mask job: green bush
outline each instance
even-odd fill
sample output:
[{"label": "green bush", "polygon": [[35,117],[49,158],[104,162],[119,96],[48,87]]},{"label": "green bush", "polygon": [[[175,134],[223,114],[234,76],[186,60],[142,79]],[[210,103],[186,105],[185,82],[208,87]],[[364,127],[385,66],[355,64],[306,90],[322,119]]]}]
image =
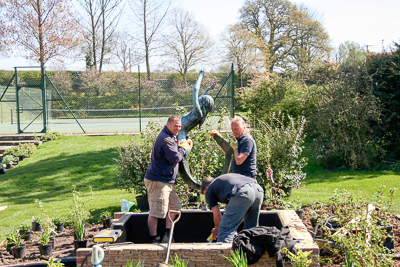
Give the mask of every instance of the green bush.
[{"label": "green bush", "polygon": [[125,143],[123,147],[118,147],[119,158],[115,159],[118,165],[118,183],[121,189],[125,189],[130,192],[134,192],[138,195],[147,195],[147,191],[144,182],[144,177],[151,160],[151,154],[153,147],[155,141],[161,128],[161,127],[150,121],[146,128],[146,132],[141,132],[139,140],[133,137]]},{"label": "green bush", "polygon": [[367,71],[371,78],[372,90],[373,95],[377,97],[380,102],[382,123],[377,127],[375,126],[376,135],[382,142],[383,146],[387,151],[387,159],[391,161],[395,160],[400,161],[400,139],[398,138],[400,130],[400,42],[399,44],[395,44],[396,50],[389,53],[384,53],[372,55],[368,57]]},{"label": "green bush", "polygon": [[271,182],[266,176],[266,170],[269,166],[273,169],[274,173],[275,186],[280,187],[286,187],[297,186],[301,184],[301,180],[305,179],[306,175],[302,170],[306,165],[307,159],[301,156],[303,149],[302,145],[305,137],[304,133],[305,117],[295,119],[289,115],[286,116],[280,113],[277,114],[273,113],[270,119],[265,122],[259,120],[252,134],[257,144],[257,155],[258,181],[262,184],[271,184]]},{"label": "green bush", "polygon": [[379,139],[374,133],[374,129],[381,123],[379,119],[380,113],[376,99],[368,88],[365,79],[359,76],[348,75],[339,76],[337,81],[330,82],[324,86],[324,90],[317,93],[317,106],[318,110],[310,119],[310,129],[312,129],[313,142],[314,150],[320,163],[331,168],[343,166],[348,166],[354,169],[363,169],[370,168],[376,161],[380,159],[383,153]]}]

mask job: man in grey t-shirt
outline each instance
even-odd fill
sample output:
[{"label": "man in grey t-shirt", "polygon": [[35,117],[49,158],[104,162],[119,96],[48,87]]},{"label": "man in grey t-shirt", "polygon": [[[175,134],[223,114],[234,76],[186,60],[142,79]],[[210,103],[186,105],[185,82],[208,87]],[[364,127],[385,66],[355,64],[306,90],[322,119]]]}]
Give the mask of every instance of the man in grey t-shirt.
[{"label": "man in grey t-shirt", "polygon": [[[234,173],[228,173],[220,176],[215,179],[211,177],[208,177],[203,180],[201,187],[201,193],[205,194],[205,197],[208,204],[213,213],[213,215],[215,226],[212,230],[213,237],[219,242],[224,242],[228,243],[232,242],[237,229],[244,217],[244,229],[248,229],[253,227],[258,226],[259,215],[264,193],[263,189],[257,184],[253,178]],[[227,203],[223,217],[219,208],[218,203]]]}]

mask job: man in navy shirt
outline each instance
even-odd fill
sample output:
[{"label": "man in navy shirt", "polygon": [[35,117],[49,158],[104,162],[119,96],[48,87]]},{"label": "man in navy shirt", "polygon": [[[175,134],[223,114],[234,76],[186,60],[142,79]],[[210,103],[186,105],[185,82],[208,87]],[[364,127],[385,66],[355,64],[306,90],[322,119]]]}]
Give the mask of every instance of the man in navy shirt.
[{"label": "man in navy shirt", "polygon": [[[244,175],[256,179],[257,173],[257,147],[255,141],[249,133],[249,131],[243,118],[239,116],[235,116],[231,122],[231,126],[232,132],[235,137],[233,142],[230,144],[233,149],[232,172]],[[213,130],[209,133],[213,136],[216,135],[220,135],[217,130]]]},{"label": "man in navy shirt", "polygon": [[[158,218],[165,218],[169,210],[180,210],[181,208],[179,199],[174,186],[176,179],[178,168],[178,164],[183,158],[192,149],[192,140],[185,140],[178,145],[177,136],[181,129],[181,119],[174,115],[170,116],[166,125],[159,134],[155,142],[151,156],[151,162],[145,175],[144,179],[148,194],[148,198],[150,210],[148,218],[148,223],[149,233],[153,243],[168,242],[169,234],[171,227],[171,223],[169,219],[166,220],[166,231],[163,239],[161,240],[157,233]],[[175,214],[170,214],[172,221],[175,217]]]},{"label": "man in navy shirt", "polygon": [[[232,242],[236,231],[242,220],[244,217],[244,229],[247,229],[258,226],[259,215],[264,193],[263,189],[256,182],[253,178],[239,174],[233,173],[228,173],[220,176],[215,179],[211,177],[208,177],[203,180],[201,187],[201,193],[205,194],[205,197],[208,204],[213,213],[214,222],[215,226],[212,230],[213,237],[219,242],[223,242],[228,243]],[[223,216],[221,214],[218,203],[223,203],[227,204]]]}]

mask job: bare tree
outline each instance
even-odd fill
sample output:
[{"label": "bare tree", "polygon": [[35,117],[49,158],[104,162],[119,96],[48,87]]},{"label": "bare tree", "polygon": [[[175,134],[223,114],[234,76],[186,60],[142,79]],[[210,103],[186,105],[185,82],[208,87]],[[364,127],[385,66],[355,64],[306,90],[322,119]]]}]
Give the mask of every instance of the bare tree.
[{"label": "bare tree", "polygon": [[50,59],[55,57],[64,56],[70,53],[70,50],[76,48],[81,42],[81,29],[73,17],[71,8],[70,1],[66,0],[8,0],[3,2],[4,14],[7,19],[8,27],[14,30],[5,37],[16,45],[20,46],[27,52],[26,59],[36,59],[42,67]]},{"label": "bare tree", "polygon": [[204,61],[208,55],[208,53],[213,45],[212,39],[204,27],[193,19],[193,15],[181,9],[176,9],[173,16],[170,21],[172,28],[169,34],[164,34],[163,37],[164,51],[163,56],[167,58],[171,64],[171,67],[180,73],[180,74],[186,84],[186,75],[189,69],[199,63]]},{"label": "bare tree", "polygon": [[104,65],[107,59],[106,55],[111,54],[113,39],[116,28],[122,13],[123,8],[121,6],[122,0],[77,0],[83,9],[82,19],[81,23],[85,30],[86,47],[85,49],[87,66],[92,66],[101,72]]},{"label": "bare tree", "polygon": [[150,58],[153,50],[155,49],[154,45],[157,41],[158,34],[167,15],[171,5],[171,0],[138,0],[131,3],[131,8],[135,15],[137,21],[142,31],[142,37],[141,39],[144,43],[147,78],[149,80],[151,79]]},{"label": "bare tree", "polygon": [[226,62],[232,63],[236,66],[239,79],[239,87],[243,86],[242,85],[242,77],[245,72],[249,70],[249,68],[254,67],[256,68],[260,65],[262,56],[258,50],[257,47],[258,38],[253,34],[251,32],[247,31],[245,27],[241,25],[232,25],[227,28],[223,34],[221,38],[222,43],[225,49],[224,58]]},{"label": "bare tree", "polygon": [[122,65],[123,71],[131,71],[132,67],[136,64],[140,63],[140,62],[144,57],[139,51],[136,46],[136,42],[134,38],[131,37],[127,31],[123,31],[116,34],[115,42],[116,46],[113,53],[119,60]]}]

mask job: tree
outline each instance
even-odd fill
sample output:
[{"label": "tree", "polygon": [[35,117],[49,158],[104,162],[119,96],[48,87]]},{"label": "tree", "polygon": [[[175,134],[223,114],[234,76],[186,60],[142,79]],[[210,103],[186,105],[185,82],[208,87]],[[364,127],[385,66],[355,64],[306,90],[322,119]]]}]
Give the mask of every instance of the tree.
[{"label": "tree", "polygon": [[134,1],[131,7],[136,17],[138,23],[142,31],[142,40],[144,44],[145,52],[146,69],[147,73],[147,79],[150,80],[151,78],[150,60],[151,54],[154,49],[154,45],[157,41],[157,36],[168,13],[169,9],[171,5],[171,0],[137,0],[139,1]]},{"label": "tree", "polygon": [[328,58],[331,51],[332,50],[329,44],[329,36],[321,24],[316,18],[316,13],[312,11],[304,5],[301,5],[297,7],[295,5],[293,12],[293,27],[295,32],[294,44],[293,49],[289,57],[288,63],[294,65],[299,72],[307,73],[316,66],[317,62]]},{"label": "tree", "polygon": [[111,53],[111,47],[113,44],[113,37],[123,9],[120,7],[122,0],[78,0],[84,11],[82,23],[81,23],[85,30],[85,37],[87,46],[86,51],[86,56],[87,66],[92,66],[101,72],[106,60],[106,56]]},{"label": "tree", "polygon": [[179,72],[182,77],[184,82],[186,83],[186,76],[189,69],[199,63],[204,61],[213,44],[213,42],[210,36],[202,25],[192,19],[193,15],[183,10],[178,9],[174,11],[174,15],[170,22],[172,28],[170,34],[163,34],[164,52],[163,56],[169,58],[173,69]]},{"label": "tree", "polygon": [[236,67],[239,78],[239,87],[243,86],[242,85],[242,76],[249,68],[258,66],[260,62],[260,56],[256,45],[258,40],[252,32],[247,31],[245,27],[241,25],[233,25],[229,26],[222,36],[222,41],[224,46],[226,50],[224,57],[229,63],[233,63]]},{"label": "tree", "polygon": [[304,62],[305,55],[309,56],[317,54],[312,51],[326,46],[328,40],[328,36],[320,24],[314,20],[306,13],[304,8],[300,8],[286,0],[247,0],[240,11],[240,24],[244,26],[250,32],[259,38],[259,49],[262,53],[264,57],[264,63],[267,69],[272,72],[275,67],[286,67],[290,64],[294,64],[297,68],[302,66],[299,61],[293,59],[300,59]]},{"label": "tree", "polygon": [[5,37],[11,42],[22,47],[27,52],[26,59],[36,59],[40,64],[43,67],[48,60],[52,58],[64,56],[70,53],[71,49],[75,49],[81,42],[81,29],[73,17],[71,8],[70,1],[66,0],[10,0],[1,2],[4,6],[4,14],[8,21],[8,27],[13,30]]},{"label": "tree", "polygon": [[116,46],[114,50],[114,54],[119,60],[122,65],[123,71],[129,71],[131,72],[132,67],[136,64],[138,64],[143,58],[143,54],[139,53],[137,48],[136,47],[136,43],[134,39],[125,31],[123,31],[116,34],[115,42]]},{"label": "tree", "polygon": [[352,72],[361,66],[364,71],[367,55],[367,53],[364,48],[357,43],[348,41],[344,42],[344,43],[340,44],[337,52],[335,56],[336,62],[340,64],[340,69],[345,72]]},{"label": "tree", "polygon": [[4,0],[0,0],[0,52],[5,51],[6,47],[5,40],[5,33],[7,32],[6,28],[6,24],[4,19],[5,15],[4,13],[5,5]]}]

